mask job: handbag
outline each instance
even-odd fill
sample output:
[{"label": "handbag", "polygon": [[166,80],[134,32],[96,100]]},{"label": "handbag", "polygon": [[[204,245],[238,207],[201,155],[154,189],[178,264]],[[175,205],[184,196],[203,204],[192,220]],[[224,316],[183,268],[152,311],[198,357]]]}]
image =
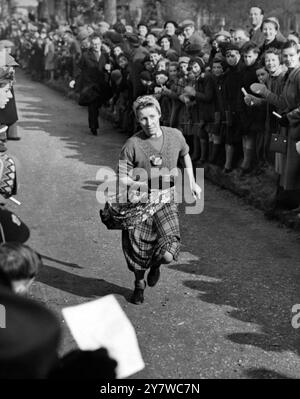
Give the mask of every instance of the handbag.
[{"label": "handbag", "polygon": [[285,154],[287,153],[287,137],[284,136],[284,135],[276,133],[275,133],[271,135],[270,148],[268,149],[272,152],[280,153]]}]

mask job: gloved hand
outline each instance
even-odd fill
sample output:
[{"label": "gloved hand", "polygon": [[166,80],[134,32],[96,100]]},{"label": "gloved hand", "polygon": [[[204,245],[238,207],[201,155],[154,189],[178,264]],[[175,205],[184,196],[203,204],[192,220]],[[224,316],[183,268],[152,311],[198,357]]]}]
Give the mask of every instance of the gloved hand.
[{"label": "gloved hand", "polygon": [[290,123],[286,113],[285,113],[281,115],[283,117],[278,120],[280,125],[284,127],[288,127]]},{"label": "gloved hand", "polygon": [[244,102],[245,102],[247,106],[257,106],[261,104],[261,99],[258,98],[250,94],[247,94],[244,98]]},{"label": "gloved hand", "polygon": [[266,98],[270,91],[264,84],[258,83],[254,83],[252,84],[251,84],[250,88],[253,93],[256,94],[260,95],[262,97]]},{"label": "gloved hand", "polygon": [[191,96],[195,96],[196,95],[196,91],[194,87],[190,86],[186,86],[184,89],[184,94]]}]

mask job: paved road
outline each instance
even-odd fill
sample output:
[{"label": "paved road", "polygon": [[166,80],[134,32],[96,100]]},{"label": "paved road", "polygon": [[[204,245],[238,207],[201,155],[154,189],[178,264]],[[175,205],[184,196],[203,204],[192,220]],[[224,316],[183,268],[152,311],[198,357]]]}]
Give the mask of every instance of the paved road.
[{"label": "paved road", "polygon": [[[103,121],[99,137],[90,136],[86,126],[87,112],[72,101],[38,83],[33,83],[21,74],[16,89],[20,119],[21,142],[9,142],[9,151],[18,158],[20,187],[18,198],[22,203],[20,209],[10,204],[32,229],[30,244],[45,256],[45,265],[33,287],[31,295],[44,302],[61,317],[60,310],[64,306],[82,303],[107,294],[114,294],[136,329],[146,368],[133,377],[143,378],[300,378],[300,329],[291,328],[292,306],[300,302],[300,246],[299,235],[264,219],[260,212],[244,204],[241,200],[222,190],[206,183],[205,188],[205,209],[201,215],[180,215],[183,246],[179,262],[164,268],[159,286],[147,289],[145,305],[136,306],[129,302],[132,286],[132,275],[127,270],[121,250],[120,233],[108,231],[99,221],[98,214],[99,205],[96,200],[96,173],[101,165],[114,166],[125,137],[113,130],[109,123]],[[61,349],[62,354],[76,345],[66,327]]]}]

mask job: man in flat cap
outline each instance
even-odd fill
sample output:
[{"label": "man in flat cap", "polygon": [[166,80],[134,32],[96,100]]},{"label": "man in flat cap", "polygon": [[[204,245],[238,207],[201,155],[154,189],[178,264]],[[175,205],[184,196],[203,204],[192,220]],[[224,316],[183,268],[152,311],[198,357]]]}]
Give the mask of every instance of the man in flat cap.
[{"label": "man in flat cap", "polygon": [[181,23],[181,28],[182,26],[185,38],[185,40],[183,46],[183,52],[187,55],[195,55],[195,53],[191,54],[191,48],[198,48],[200,52],[201,51],[203,43],[203,41],[200,35],[195,29],[195,23],[191,20],[186,20]]}]

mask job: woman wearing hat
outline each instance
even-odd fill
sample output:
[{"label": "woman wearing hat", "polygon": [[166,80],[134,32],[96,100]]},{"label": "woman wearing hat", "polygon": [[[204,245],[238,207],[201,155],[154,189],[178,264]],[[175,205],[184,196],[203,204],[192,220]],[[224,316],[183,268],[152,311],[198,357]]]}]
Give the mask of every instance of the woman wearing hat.
[{"label": "woman wearing hat", "polygon": [[265,40],[263,44],[260,48],[261,52],[262,55],[267,49],[272,48],[282,49],[284,43],[283,42],[278,40],[277,36],[279,29],[279,24],[276,18],[270,17],[266,19],[265,19],[262,24],[262,31],[265,37]]},{"label": "woman wearing hat", "polygon": [[203,60],[199,57],[195,57],[190,60],[189,68],[193,73],[195,77],[195,83],[194,88],[191,88],[191,93],[196,101],[191,110],[192,117],[193,147],[192,161],[200,158],[200,164],[204,164],[208,155],[208,147],[209,135],[212,135],[211,128],[214,118],[214,109],[213,105],[214,93],[214,84],[212,76],[209,74],[204,74],[205,64]]},{"label": "woman wearing hat", "polygon": [[189,154],[189,149],[181,132],[175,129],[160,126],[161,109],[158,101],[152,96],[142,96],[136,100],[133,107],[135,116],[143,129],[127,140],[120,154],[118,172],[119,182],[129,188],[129,198],[135,198],[130,194],[139,189],[144,193],[148,193],[149,188],[162,189],[161,185],[154,185],[155,176],[165,174],[163,179],[169,195],[169,200],[162,204],[160,209],[134,228],[129,230],[123,230],[122,239],[122,247],[128,267],[135,275],[135,288],[131,300],[135,304],[141,304],[144,300],[144,291],[146,284],[144,278],[146,270],[150,270],[147,277],[148,286],[153,287],[158,282],[160,275],[160,265],[170,263],[179,256],[180,244],[180,238],[178,214],[177,207],[174,199],[175,181],[174,171],[177,167],[178,160],[182,157],[189,180],[189,186],[195,198],[200,198],[201,190],[195,181],[191,160]]},{"label": "woman wearing hat", "polygon": [[178,24],[175,21],[169,20],[167,21],[166,21],[164,25],[164,29],[163,36],[167,35],[168,36],[171,38],[172,46],[171,46],[176,52],[180,57],[181,53],[181,45],[177,35],[176,32],[178,28]]}]

